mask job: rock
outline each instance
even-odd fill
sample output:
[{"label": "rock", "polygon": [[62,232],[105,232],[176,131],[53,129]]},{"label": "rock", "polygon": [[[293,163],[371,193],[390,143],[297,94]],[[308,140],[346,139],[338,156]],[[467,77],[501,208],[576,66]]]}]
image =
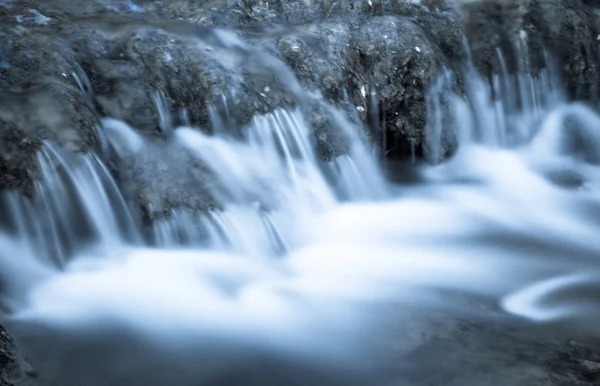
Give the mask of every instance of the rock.
[{"label": "rock", "polygon": [[109,140],[113,143],[119,145],[115,149],[118,154],[118,161],[114,171],[124,197],[138,206],[145,222],[149,224],[156,219],[170,216],[174,209],[183,210],[187,213],[197,213],[217,206],[211,191],[213,175],[195,158],[173,138],[166,140],[151,140],[138,135],[134,130],[121,121],[114,119],[103,119],[103,127]]},{"label": "rock", "polygon": [[349,150],[351,133],[347,132],[352,129],[351,122],[347,121],[345,116],[332,106],[320,100],[314,100],[303,106],[303,114],[306,118],[307,123],[312,130],[318,158],[323,161],[329,161],[334,158],[347,153]]},{"label": "rock", "polygon": [[600,375],[600,363],[592,361],[586,360],[581,360],[580,363],[583,368],[584,368],[585,372],[591,375]]},{"label": "rock", "polygon": [[290,34],[277,39],[272,50],[294,71],[304,87],[311,90],[320,92],[326,98],[330,100],[339,100],[343,98],[343,93],[348,87],[346,76],[351,71],[349,61],[352,23],[326,22],[308,26],[305,34],[301,35]]},{"label": "rock", "polygon": [[222,96],[227,96],[226,101],[232,119],[239,125],[247,124],[255,113],[267,113],[278,107],[294,106],[297,97],[289,87],[281,81],[280,71],[274,60],[252,50],[232,34],[205,31],[204,37],[194,38],[180,34],[181,30],[174,28],[173,32],[156,28],[137,27],[131,28],[112,38],[112,52],[107,52],[107,58],[89,61],[84,66],[88,73],[100,113],[104,115],[122,119],[144,132],[156,132],[158,121],[154,97],[162,91],[166,98],[167,106],[175,112],[186,110],[192,123],[208,130],[212,129],[209,111],[211,105],[222,102]]},{"label": "rock", "polygon": [[[346,107],[349,101],[355,110],[349,115],[357,116],[371,127],[370,136],[379,144],[383,136],[381,125],[385,126],[388,155],[403,157],[410,156],[413,151],[420,153],[426,110],[425,92],[444,68],[458,69],[458,64],[465,56],[462,40],[462,31],[458,14],[433,5],[408,2],[375,2],[367,6],[365,2],[350,2],[330,3],[331,9],[326,7],[326,2],[318,2],[319,11],[312,10],[311,18],[318,20],[302,26],[302,31],[293,30],[279,38],[254,39],[252,43],[260,45],[281,58],[296,74],[305,88],[317,91],[339,107]],[[310,18],[292,10],[301,6],[295,2],[285,2],[283,15],[278,13],[278,22],[307,23]],[[371,92],[376,93],[379,101],[371,102]]]},{"label": "rock", "polygon": [[2,89],[0,111],[0,146],[3,150],[0,156],[0,169],[2,173],[0,180],[0,189],[16,189],[27,194],[31,193],[33,179],[37,178],[36,163],[36,153],[43,140],[50,140],[70,151],[83,152],[90,150],[98,150],[98,142],[95,129],[98,122],[83,91],[79,89],[76,79],[72,76],[79,70],[75,54],[66,40],[40,29],[45,27],[36,26],[30,28],[8,23],[0,26],[0,52],[2,64],[0,68],[0,85]]},{"label": "rock", "polygon": [[[560,385],[566,384],[580,385],[597,384],[600,380],[600,354],[597,349],[598,339],[588,339],[591,341],[585,344],[578,341],[572,340],[568,343],[555,348],[555,355],[548,363],[558,375],[555,378],[563,380],[564,383],[556,383]],[[569,381],[570,383],[564,382]]]},{"label": "rock", "polygon": [[17,360],[15,354],[15,348],[12,340],[0,324],[0,386],[8,386],[12,384],[11,380],[18,376],[18,369]]},{"label": "rock", "polygon": [[[86,110],[87,106],[84,99],[73,89],[54,86],[30,91],[27,96],[19,95],[12,95],[0,97],[0,122],[2,126],[0,133],[0,146],[3,150],[0,156],[0,169],[2,173],[0,180],[0,189],[16,189],[25,194],[31,194],[32,183],[37,177],[36,154],[40,147],[43,140],[50,140],[66,149],[77,152],[82,152],[98,149],[98,143],[95,131],[95,120],[93,114]],[[18,111],[27,111],[29,114],[19,114]]]},{"label": "rock", "polygon": [[546,53],[550,54],[551,59],[555,59],[569,94],[573,98],[586,100],[598,98],[598,83],[600,79],[600,68],[598,64],[600,51],[596,42],[600,33],[600,14],[586,2],[579,0],[551,1],[542,0],[497,0],[462,2],[458,8],[463,16],[466,37],[469,41],[475,63],[480,70],[487,75],[500,70],[498,48],[503,53],[509,70],[536,71],[547,65]]},{"label": "rock", "polygon": [[[301,88],[320,93],[337,107],[347,107],[350,101],[356,108],[349,116],[358,117],[371,126],[370,134],[377,143],[386,138],[385,150],[391,156],[404,157],[423,154],[424,123],[427,115],[426,91],[445,67],[457,71],[465,55],[463,44],[464,31],[470,40],[475,62],[486,73],[498,71],[497,48],[507,52],[509,67],[518,68],[515,42],[525,41],[532,50],[528,64],[534,70],[543,65],[539,52],[545,43],[561,57],[572,95],[583,97],[592,95],[597,78],[595,45],[590,43],[597,35],[597,12],[580,0],[558,1],[536,1],[498,0],[491,2],[424,1],[420,2],[382,0],[366,1],[274,1],[242,0],[231,2],[215,0],[198,5],[189,1],[138,2],[125,0],[69,2],[59,0],[40,6],[30,1],[5,3],[0,16],[13,24],[6,35],[14,46],[0,47],[0,67],[14,66],[13,74],[0,74],[0,79],[11,88],[27,89],[30,81],[41,76],[53,79],[74,72],[89,83],[89,97],[93,98],[93,108],[97,114],[122,119],[143,133],[164,137],[164,118],[175,124],[190,122],[208,131],[212,130],[215,118],[236,130],[248,122],[255,113],[267,113],[277,107],[294,107],[303,97]],[[234,31],[226,34],[199,28],[208,26],[226,27]],[[284,63],[293,71],[300,81],[297,90],[288,89],[293,76]],[[377,102],[370,104],[366,97],[372,90],[378,95]],[[173,108],[173,117],[165,117],[160,108]],[[256,47],[271,53],[274,57],[265,56]],[[454,12],[448,5],[455,5],[460,12]]]},{"label": "rock", "polygon": [[445,64],[444,56],[440,51],[427,37],[419,26],[406,17],[394,16],[373,17],[354,33],[351,45],[352,77],[349,81],[351,89],[356,91],[351,94],[351,99],[356,106],[362,107],[365,113],[370,108],[366,94],[370,94],[370,87],[374,87],[379,103],[376,114],[382,118],[388,138],[386,148],[396,155],[409,155],[417,151],[422,142],[426,116],[426,90],[432,82],[441,72]]},{"label": "rock", "polygon": [[580,0],[556,1],[552,2],[533,0],[525,19],[525,29],[533,47],[545,46],[555,55],[569,93],[573,98],[587,100],[598,98],[598,84],[600,80],[600,49],[597,43],[600,32],[600,15],[584,4]]},{"label": "rock", "polygon": [[61,83],[52,83],[29,88],[27,91],[16,93],[4,93],[0,98],[0,147],[3,151],[0,155],[0,189],[15,189],[26,194],[32,194],[32,182],[38,177],[36,157],[43,140],[49,140],[70,151],[83,152],[90,150],[98,150],[98,140],[96,134],[96,118],[89,108],[84,95],[75,87]]}]

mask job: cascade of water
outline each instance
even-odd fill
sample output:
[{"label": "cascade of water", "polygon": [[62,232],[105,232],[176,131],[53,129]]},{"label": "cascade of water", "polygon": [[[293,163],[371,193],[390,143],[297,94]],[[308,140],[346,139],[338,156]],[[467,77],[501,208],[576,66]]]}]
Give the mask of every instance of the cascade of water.
[{"label": "cascade of water", "polygon": [[[213,195],[222,201],[224,212],[212,212],[199,218],[203,224],[202,229],[216,221],[220,231],[212,231],[210,245],[228,245],[241,252],[266,253],[279,253],[300,242],[297,231],[289,231],[302,224],[301,219],[332,207],[338,203],[340,198],[351,200],[380,198],[385,195],[385,183],[373,160],[357,139],[353,139],[351,153],[336,158],[329,164],[321,165],[314,151],[309,128],[299,111],[276,110],[272,113],[256,117],[244,131],[246,138],[242,140],[235,140],[228,136],[209,136],[191,128],[179,128],[175,133],[182,146],[190,151],[209,168],[218,181],[213,187]],[[162,221],[157,225],[162,229],[154,231],[162,235],[159,239],[169,245],[180,236],[183,223],[189,223],[190,219],[184,215],[174,214],[172,221]],[[174,231],[172,241],[166,241],[168,229]],[[249,229],[253,229],[254,234],[245,236]],[[247,210],[239,206],[252,204]]]},{"label": "cascade of water", "polygon": [[[569,261],[552,258],[554,251],[536,252],[546,259],[539,263],[539,270],[548,269],[552,273],[505,297],[501,303],[505,310],[535,321],[548,321],[585,315],[592,317],[598,310],[585,294],[599,282],[594,271],[581,274],[578,270],[595,260],[588,254],[597,255],[598,244],[594,235],[600,225],[595,217],[584,213],[597,213],[600,202],[595,195],[600,181],[600,171],[597,166],[600,160],[599,113],[583,103],[567,101],[551,66],[534,75],[528,72],[508,73],[502,54],[498,52],[502,73],[494,75],[489,84],[470,65],[466,70],[464,99],[453,92],[448,74],[443,74],[429,93],[428,143],[433,164],[443,159],[444,130],[451,128],[458,134],[459,152],[451,161],[423,171],[429,181],[455,184],[467,181],[478,183],[482,190],[457,188],[449,196],[461,200],[459,206],[467,207],[532,239],[540,238],[539,245],[553,245],[556,252],[568,244]],[[524,258],[533,261],[535,256],[525,253]],[[575,190],[564,192],[564,187]]]},{"label": "cascade of water", "polygon": [[[425,183],[399,188],[403,197],[393,200],[375,160],[354,126],[337,110],[329,108],[332,124],[350,140],[347,152],[328,163],[318,160],[313,130],[302,110],[278,110],[256,117],[236,135],[228,135],[228,103],[209,112],[214,131],[211,136],[191,127],[172,127],[172,116],[166,104],[157,99],[162,130],[173,130],[165,141],[153,143],[119,120],[104,119],[102,131],[118,162],[144,156],[149,148],[182,153],[198,162],[175,167],[206,167],[212,179],[206,188],[215,202],[214,208],[192,212],[172,208],[165,218],[153,220],[148,241],[103,163],[95,155],[67,156],[47,143],[39,157],[41,177],[32,201],[9,193],[2,202],[3,221],[0,236],[0,284],[4,285],[12,322],[38,324],[71,332],[76,347],[81,336],[98,336],[134,330],[136,343],[146,340],[180,355],[211,349],[223,340],[242,353],[247,346],[295,354],[308,361],[331,363],[362,352],[346,346],[349,335],[338,332],[339,325],[357,323],[357,316],[347,310],[361,300],[404,302],[407,308],[445,307],[453,303],[437,292],[445,289],[499,300],[506,311],[535,320],[547,320],[583,312],[583,307],[561,307],[558,291],[592,283],[590,276],[569,276],[575,271],[590,270],[597,261],[600,203],[593,188],[565,190],[538,172],[546,166],[576,169],[587,182],[600,182],[600,143],[598,114],[582,104],[566,104],[550,71],[509,75],[503,64],[503,70],[489,83],[471,67],[466,70],[464,95],[456,94],[450,72],[444,72],[428,93],[427,156],[436,164],[445,159],[452,133],[458,137],[459,152],[447,162],[420,170]],[[214,370],[194,363],[183,385],[198,383],[197,374]],[[167,384],[160,369],[148,369],[149,386]],[[131,373],[112,362],[103,376],[126,377]],[[96,384],[87,373],[71,383]],[[71,347],[53,360],[68,362]],[[222,35],[225,44],[240,44],[232,35]],[[297,98],[305,97],[297,82],[292,83]],[[20,252],[24,257],[18,264],[13,256]],[[37,366],[53,369],[38,358]],[[552,298],[541,307],[539,299]],[[103,328],[106,320],[114,330]]]},{"label": "cascade of water", "polygon": [[152,96],[156,112],[157,112],[159,126],[160,130],[164,133],[170,133],[173,129],[173,119],[171,109],[168,103],[166,95],[161,91],[157,91]]},{"label": "cascade of water", "polygon": [[542,120],[554,109],[564,104],[566,100],[560,85],[556,82],[557,76],[550,67],[542,69],[536,74],[527,71],[508,74],[502,53],[498,51],[501,73],[493,75],[491,82],[479,74],[472,65],[466,65],[464,72],[464,97],[459,96],[454,89],[452,74],[446,70],[434,83],[428,94],[427,142],[430,159],[434,164],[444,159],[442,142],[446,141],[447,130],[455,131],[459,143],[463,148],[473,143],[498,148],[513,148],[528,144],[535,136]]},{"label": "cascade of water", "polygon": [[33,200],[20,197],[13,193],[6,193],[3,198],[5,223],[9,231],[24,242],[32,254],[53,262],[60,267],[64,266],[69,257],[85,244],[113,245],[125,242],[139,243],[141,239],[138,227],[130,213],[110,173],[98,158],[93,154],[78,156],[67,155],[49,143],[45,143],[38,157],[40,180],[36,182]]}]

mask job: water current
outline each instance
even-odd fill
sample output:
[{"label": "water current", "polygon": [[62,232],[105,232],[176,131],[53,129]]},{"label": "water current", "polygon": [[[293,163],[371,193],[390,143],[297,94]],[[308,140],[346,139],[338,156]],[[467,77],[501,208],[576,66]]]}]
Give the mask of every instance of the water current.
[{"label": "water current", "polygon": [[[396,333],[378,330],[378,316],[390,318],[381,308],[391,308],[399,324],[410,323],[410,318],[445,310],[466,314],[481,312],[474,299],[485,299],[493,313],[542,324],[571,319],[593,320],[600,310],[597,296],[600,217],[600,114],[584,104],[567,102],[552,71],[496,75],[491,83],[466,67],[465,96],[452,92],[450,73],[442,74],[428,94],[429,118],[426,129],[429,165],[403,165],[414,172],[411,181],[393,182],[365,137],[366,130],[331,107],[337,125],[351,145],[347,153],[327,162],[318,161],[310,126],[302,111],[281,109],[254,118],[240,139],[222,131],[210,136],[193,127],[173,127],[165,142],[144,137],[123,122],[106,117],[98,131],[108,153],[121,162],[157,158],[169,162],[191,158],[211,176],[203,188],[216,202],[203,212],[174,210],[149,225],[123,196],[101,154],[71,155],[46,142],[38,157],[41,174],[33,200],[9,192],[3,196],[0,238],[0,277],[4,322],[41,376],[61,375],[61,385],[282,384],[277,374],[320,374],[312,384],[325,384],[329,371],[347,375],[340,384],[351,385],[355,373],[369,373],[369,359],[378,355],[369,343],[377,335],[393,341]],[[442,160],[446,131],[455,132],[459,147],[450,159]],[[246,368],[257,377],[256,383],[235,381],[236,374]],[[170,112],[156,94],[163,127],[168,126]],[[278,358],[278,366],[261,363],[265,357]],[[369,384],[386,384],[371,376]],[[399,344],[411,345],[406,337]]]}]

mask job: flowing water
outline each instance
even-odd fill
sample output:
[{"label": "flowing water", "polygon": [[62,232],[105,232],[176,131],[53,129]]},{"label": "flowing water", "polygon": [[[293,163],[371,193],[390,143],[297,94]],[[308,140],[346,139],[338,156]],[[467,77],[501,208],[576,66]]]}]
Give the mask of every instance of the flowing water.
[{"label": "flowing water", "polygon": [[[434,166],[409,166],[416,176],[409,182],[389,182],[363,135],[363,131],[331,106],[330,111],[350,145],[347,153],[328,162],[319,162],[304,112],[280,109],[255,118],[238,138],[221,131],[212,136],[192,127],[171,127],[170,110],[160,93],[155,94],[162,128],[171,134],[162,143],[143,137],[121,121],[106,118],[100,131],[107,150],[120,161],[158,158],[171,163],[185,158],[203,166],[207,177],[202,193],[214,198],[214,204],[202,212],[175,210],[148,226],[125,198],[99,155],[70,155],[47,143],[39,155],[41,175],[33,201],[11,193],[3,198],[0,240],[0,276],[5,323],[42,381],[64,385],[201,385],[358,384],[388,384],[374,363],[379,354],[373,342],[383,339],[409,350],[415,343],[401,333],[378,328],[378,319],[391,317],[380,308],[391,308],[399,326],[414,323],[418,315],[434,315],[441,310],[469,316],[481,311],[475,304],[485,298],[488,315],[511,315],[540,324],[566,319],[594,320],[600,310],[596,293],[600,284],[598,232],[600,228],[600,115],[582,104],[566,102],[552,72],[496,76],[490,85],[469,68],[465,97],[451,91],[449,74],[443,74],[429,92],[428,155]],[[456,134],[460,147],[451,159],[440,163],[448,130]]]}]

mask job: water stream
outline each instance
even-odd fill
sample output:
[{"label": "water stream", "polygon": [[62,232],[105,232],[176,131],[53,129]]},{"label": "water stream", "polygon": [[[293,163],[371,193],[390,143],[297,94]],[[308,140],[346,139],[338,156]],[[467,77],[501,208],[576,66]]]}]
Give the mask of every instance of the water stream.
[{"label": "water stream", "polygon": [[[389,182],[359,128],[332,107],[331,112],[351,145],[347,153],[325,164],[316,157],[310,129],[302,110],[279,110],[253,118],[240,139],[221,132],[211,136],[191,127],[176,127],[162,143],[144,137],[121,121],[106,118],[100,131],[118,160],[145,160],[149,156],[169,162],[189,158],[207,170],[205,192],[216,200],[213,206],[197,213],[177,209],[148,226],[124,196],[99,155],[69,155],[47,142],[39,156],[41,175],[33,201],[8,192],[3,198],[0,239],[0,280],[5,322],[35,370],[49,381],[61,373],[61,385],[147,385],[244,384],[222,380],[244,367],[244,360],[270,355],[299,369],[306,364],[347,376],[340,384],[350,385],[355,373],[364,372],[370,338],[378,334],[373,310],[382,304],[393,304],[401,321],[420,312],[431,313],[444,308],[469,313],[469,297],[489,299],[503,313],[541,324],[564,318],[594,319],[600,308],[594,289],[599,289],[600,171],[600,115],[586,105],[566,102],[550,70],[536,76],[499,74],[490,85],[470,69],[465,97],[452,92],[447,73],[429,91],[428,153],[435,166],[416,166],[417,182],[400,184]],[[447,129],[456,133],[460,146],[452,159],[442,162],[443,138]],[[156,94],[162,112],[161,127],[168,127],[167,107]],[[280,384],[270,368],[270,382],[257,380],[256,384]],[[371,376],[371,385],[386,383]]]}]

